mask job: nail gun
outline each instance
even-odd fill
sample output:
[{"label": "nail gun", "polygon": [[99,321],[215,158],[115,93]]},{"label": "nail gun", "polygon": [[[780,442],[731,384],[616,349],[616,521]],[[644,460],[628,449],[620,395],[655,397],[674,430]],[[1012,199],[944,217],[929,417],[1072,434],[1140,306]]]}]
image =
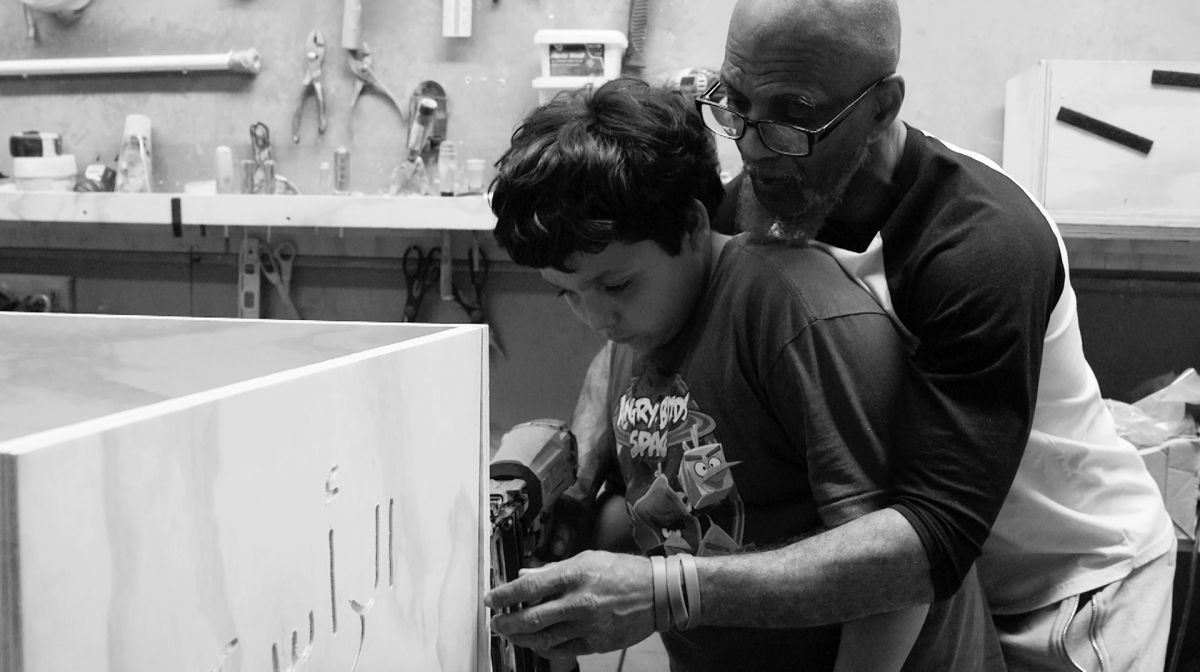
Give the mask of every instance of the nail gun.
[{"label": "nail gun", "polygon": [[[490,463],[491,581],[493,587],[514,579],[525,562],[541,555],[549,543],[553,525],[552,515],[555,502],[564,491],[574,483],[576,475],[577,446],[574,436],[564,424],[555,420],[535,420],[517,425],[502,437],[500,444]],[[542,672],[550,670],[550,662],[527,649],[520,648],[494,634],[490,641],[492,668],[495,672]]]}]

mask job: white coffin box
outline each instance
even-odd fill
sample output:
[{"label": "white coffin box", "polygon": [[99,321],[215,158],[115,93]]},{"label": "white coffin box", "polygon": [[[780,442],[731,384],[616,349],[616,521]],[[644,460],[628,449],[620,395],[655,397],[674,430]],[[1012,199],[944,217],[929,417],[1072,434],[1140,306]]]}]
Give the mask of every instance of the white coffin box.
[{"label": "white coffin box", "polygon": [[474,671],[487,668],[487,638],[481,598],[486,574],[484,496],[487,441],[487,339],[485,327],[17,314],[0,314],[0,670],[7,672],[106,672],[334,670]]}]

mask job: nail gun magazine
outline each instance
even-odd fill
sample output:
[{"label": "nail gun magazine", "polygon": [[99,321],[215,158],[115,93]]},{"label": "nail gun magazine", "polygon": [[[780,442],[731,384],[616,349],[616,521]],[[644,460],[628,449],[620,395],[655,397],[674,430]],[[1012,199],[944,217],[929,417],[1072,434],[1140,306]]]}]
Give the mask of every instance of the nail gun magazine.
[{"label": "nail gun magazine", "polygon": [[[554,420],[536,420],[519,424],[503,436],[490,464],[491,586],[495,587],[516,578],[521,567],[538,557],[546,548],[553,528],[552,514],[555,502],[564,491],[575,482],[577,450],[575,438],[564,423]],[[548,661],[493,634],[490,643],[493,672],[542,672],[550,669]]]}]

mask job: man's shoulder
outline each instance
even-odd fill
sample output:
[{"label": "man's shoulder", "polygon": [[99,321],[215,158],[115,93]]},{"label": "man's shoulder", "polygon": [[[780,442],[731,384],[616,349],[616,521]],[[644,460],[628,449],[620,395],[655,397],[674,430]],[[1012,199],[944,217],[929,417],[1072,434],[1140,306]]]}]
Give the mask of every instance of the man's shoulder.
[{"label": "man's shoulder", "polygon": [[909,193],[899,209],[900,214],[908,207],[925,210],[933,221],[953,222],[956,227],[973,223],[1002,228],[994,233],[1001,235],[1010,232],[1015,235],[1038,234],[1052,240],[1054,227],[1047,214],[1024,187],[987,156],[965,149],[917,129],[910,130],[920,160],[911,165],[915,175]]},{"label": "man's shoulder", "polygon": [[1004,266],[1017,273],[1045,271],[1051,272],[1062,263],[1056,226],[1048,214],[1023,187],[986,156],[971,152],[913,128],[909,136],[915,140],[917,160],[909,162],[911,183],[881,231],[885,256],[889,266],[896,263],[931,268],[947,263],[980,270]]}]

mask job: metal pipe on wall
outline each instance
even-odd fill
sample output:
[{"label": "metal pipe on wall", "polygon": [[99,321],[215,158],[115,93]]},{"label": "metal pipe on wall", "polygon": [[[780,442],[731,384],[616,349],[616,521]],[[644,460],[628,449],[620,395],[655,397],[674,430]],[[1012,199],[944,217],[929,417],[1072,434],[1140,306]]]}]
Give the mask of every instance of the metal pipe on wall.
[{"label": "metal pipe on wall", "polygon": [[134,74],[175,72],[226,71],[241,74],[256,75],[261,69],[261,57],[255,48],[216,54],[81,58],[0,61],[0,77],[19,77],[85,75]]}]

